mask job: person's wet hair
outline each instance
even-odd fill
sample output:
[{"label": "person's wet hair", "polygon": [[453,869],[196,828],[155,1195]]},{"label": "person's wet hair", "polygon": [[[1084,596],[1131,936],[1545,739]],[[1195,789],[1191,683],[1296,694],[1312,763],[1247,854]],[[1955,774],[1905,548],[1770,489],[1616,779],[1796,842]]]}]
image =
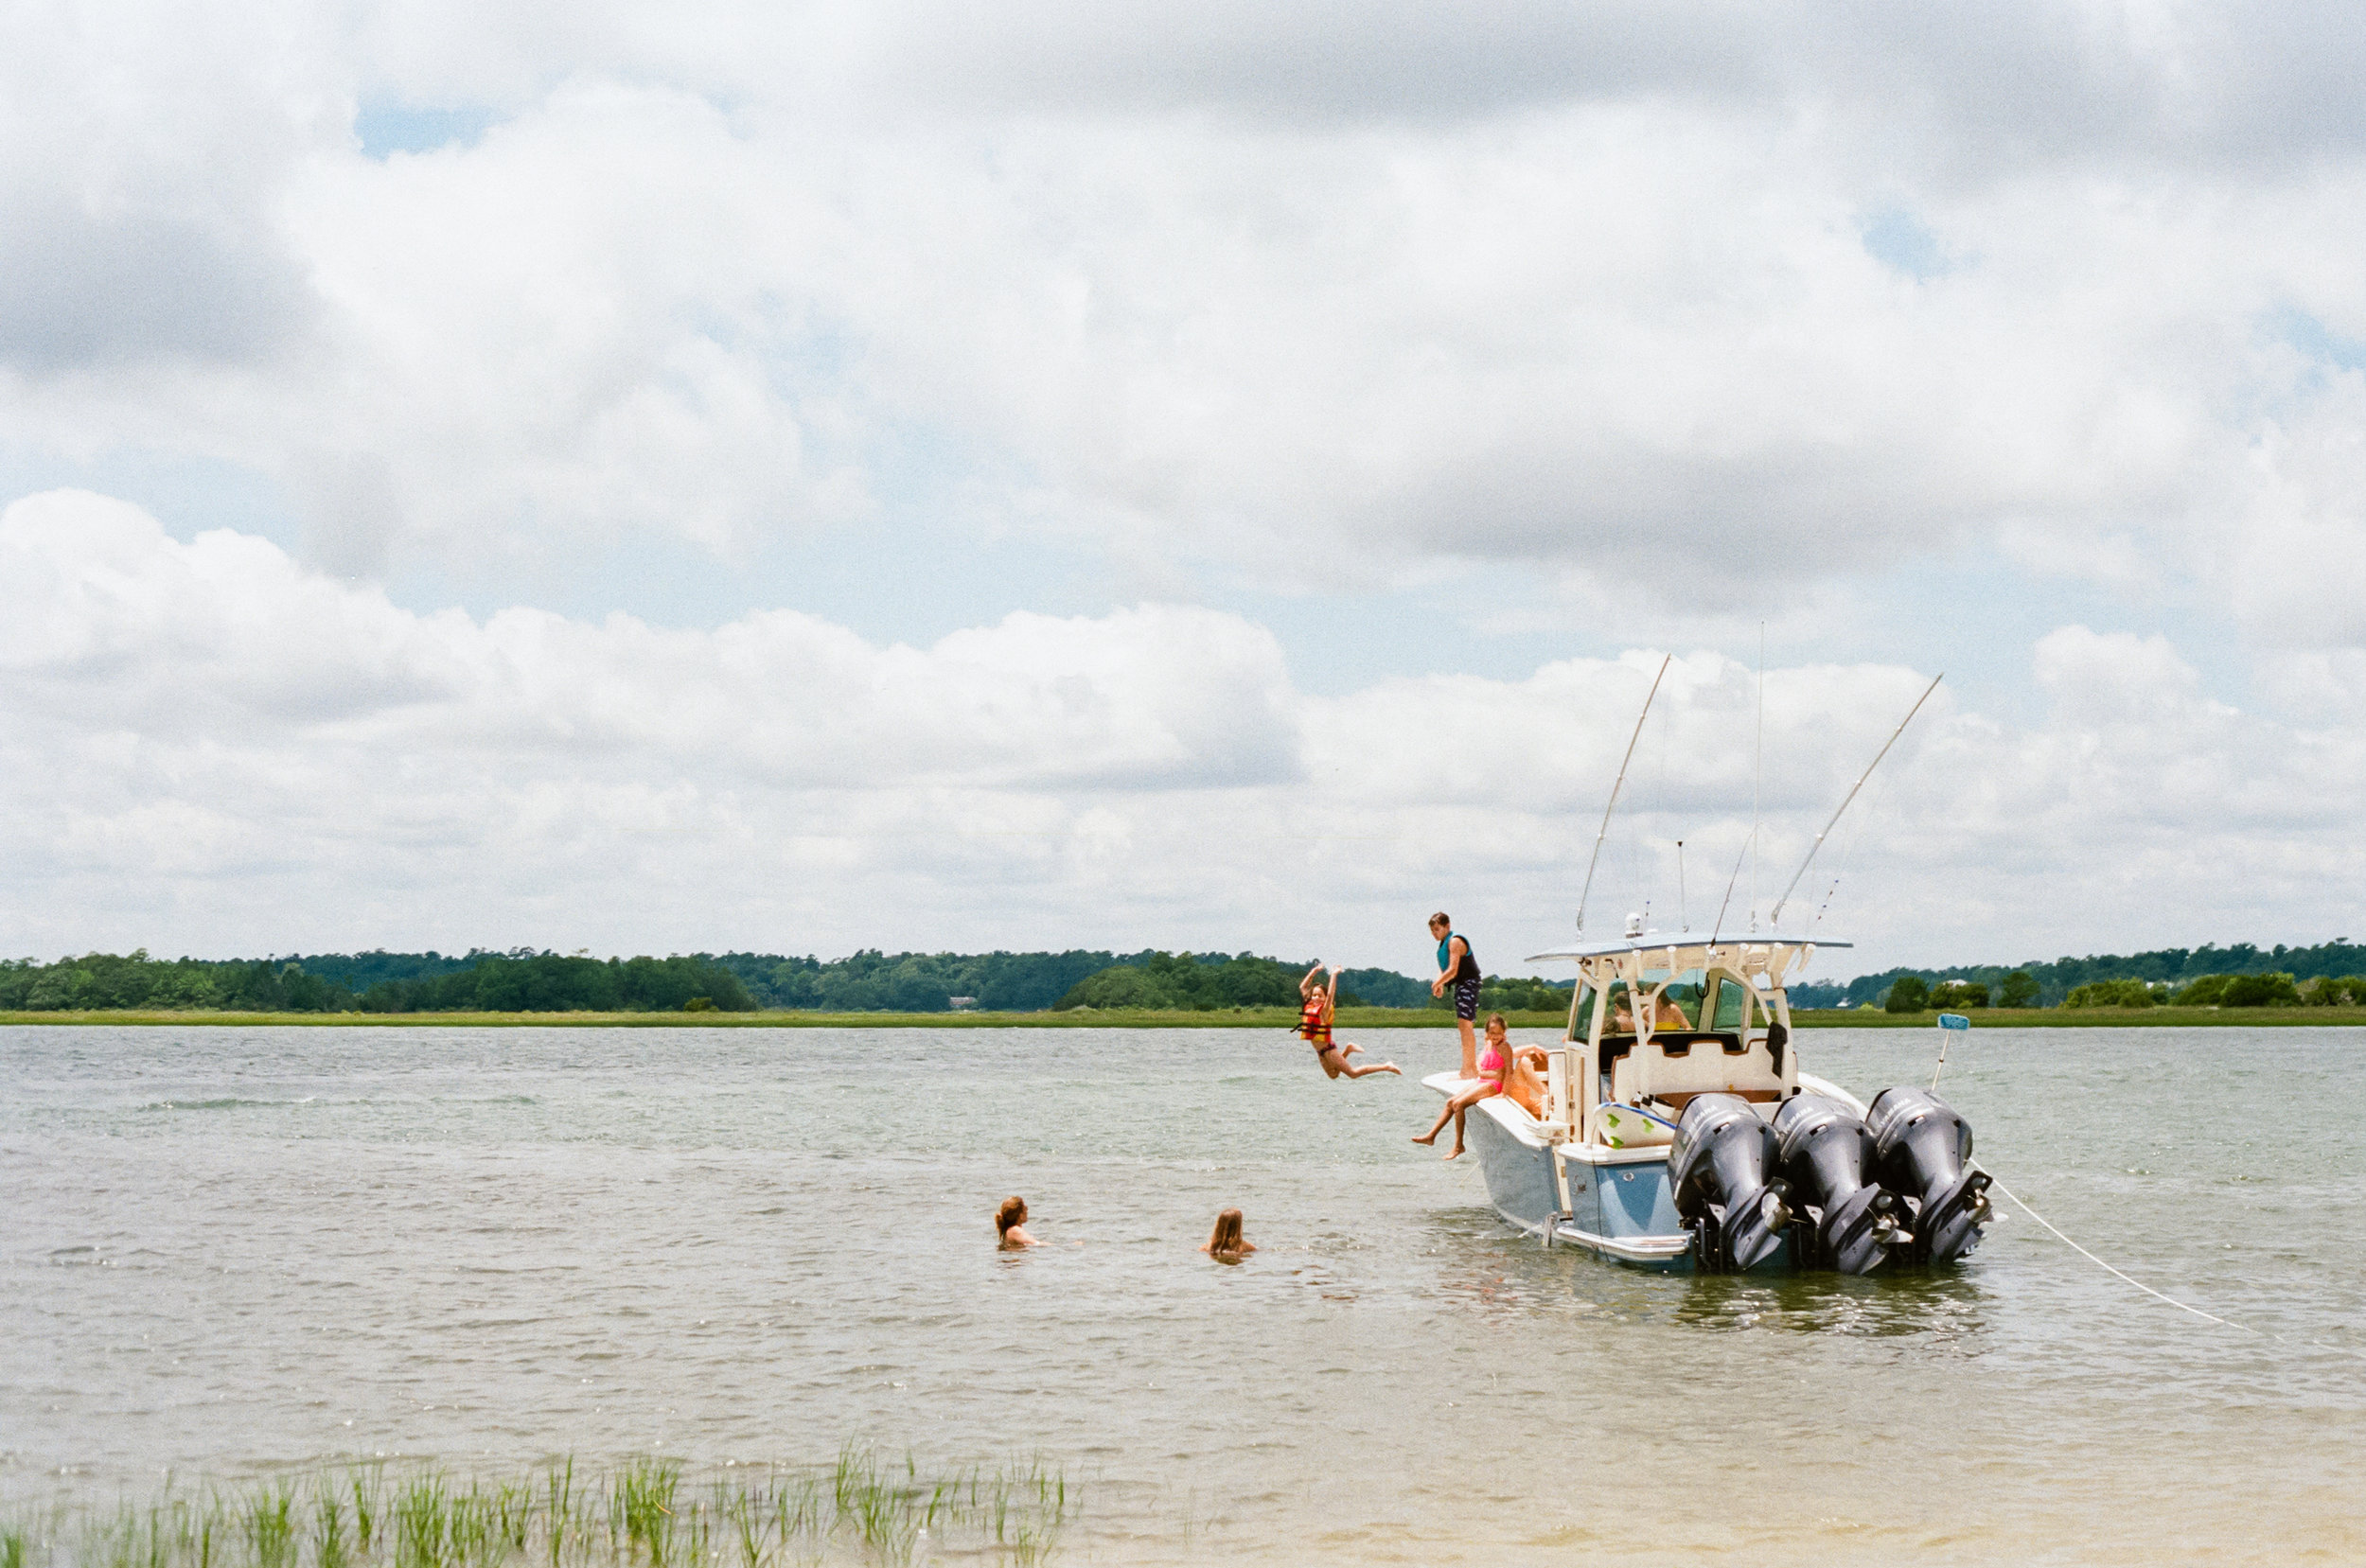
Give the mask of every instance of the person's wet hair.
[{"label": "person's wet hair", "polygon": [[1003,1200],[995,1216],[998,1233],[1006,1235],[1013,1227],[1023,1224],[1027,1217],[1027,1206],[1022,1198],[1013,1195]]},{"label": "person's wet hair", "polygon": [[1243,1213],[1238,1207],[1228,1207],[1219,1213],[1207,1248],[1211,1255],[1239,1254],[1243,1245]]}]

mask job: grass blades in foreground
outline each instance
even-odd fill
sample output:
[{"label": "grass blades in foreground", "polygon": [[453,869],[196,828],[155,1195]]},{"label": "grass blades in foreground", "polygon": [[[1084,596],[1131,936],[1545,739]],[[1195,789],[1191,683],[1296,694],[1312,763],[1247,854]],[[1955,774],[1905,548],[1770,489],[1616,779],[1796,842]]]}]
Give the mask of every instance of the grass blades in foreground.
[{"label": "grass blades in foreground", "polygon": [[852,1445],[827,1469],[732,1467],[705,1480],[687,1480],[680,1460],[634,1459],[596,1476],[563,1459],[541,1471],[494,1482],[438,1470],[373,1466],[321,1471],[107,1508],[68,1504],[0,1519],[0,1568],[803,1568],[841,1562],[902,1566],[944,1559],[1028,1568],[1048,1560],[1081,1504],[1063,1472],[1037,1462],[1013,1468],[925,1471],[909,1455],[896,1462]]}]

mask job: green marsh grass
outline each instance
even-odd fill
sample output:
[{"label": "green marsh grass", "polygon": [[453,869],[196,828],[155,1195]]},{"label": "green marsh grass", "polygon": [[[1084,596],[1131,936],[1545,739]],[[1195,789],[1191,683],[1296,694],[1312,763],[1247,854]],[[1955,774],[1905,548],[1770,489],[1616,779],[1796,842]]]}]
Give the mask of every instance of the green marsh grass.
[{"label": "green marsh grass", "polygon": [[736,1466],[696,1479],[675,1459],[635,1458],[591,1478],[570,1457],[532,1473],[490,1480],[433,1468],[363,1467],[275,1477],[240,1487],[166,1495],[144,1506],[58,1506],[0,1518],[0,1568],[821,1568],[839,1563],[898,1568],[940,1560],[1032,1568],[1050,1559],[1080,1505],[1064,1472],[1042,1463],[940,1470],[850,1444],[830,1467]]}]

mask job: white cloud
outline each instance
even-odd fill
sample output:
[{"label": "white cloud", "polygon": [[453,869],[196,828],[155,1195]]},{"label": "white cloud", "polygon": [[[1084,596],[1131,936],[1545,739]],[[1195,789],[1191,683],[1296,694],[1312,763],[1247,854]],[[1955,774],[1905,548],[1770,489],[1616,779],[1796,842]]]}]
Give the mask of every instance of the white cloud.
[{"label": "white cloud", "polygon": [[[1962,28],[1938,16],[1731,8],[1714,26],[1643,8],[1511,7],[1477,27],[1459,8],[1004,8],[987,24],[963,8],[633,10],[398,5],[331,18],[290,6],[194,39],[132,9],[36,30],[11,79],[25,151],[0,169],[31,267],[0,292],[0,432],[58,451],[150,445],[258,467],[297,498],[314,558],[349,573],[567,557],[649,530],[727,556],[827,527],[894,537],[882,504],[918,438],[969,453],[978,520],[1253,578],[1281,551],[1346,551],[1368,577],[1463,558],[1657,585],[1681,549],[1686,582],[1792,584],[1968,546],[2145,595],[2212,566],[2215,543],[2274,502],[2254,451],[2272,430],[2349,418],[2341,389],[2311,379],[2261,322],[2281,308],[2356,335],[2366,308],[2355,267],[2366,186],[2359,112],[2332,66],[2348,12],[2055,5]],[[355,104],[392,94],[427,104],[487,103],[498,124],[439,151],[362,157],[348,130]],[[1905,212],[1949,265],[1917,279],[1866,252],[1867,222]]]},{"label": "white cloud", "polygon": [[[2129,614],[2043,637],[2026,666],[2034,724],[1964,710],[1945,692],[1861,809],[1860,909],[1934,944],[2058,929],[2062,945],[2322,933],[2326,868],[2356,869],[2339,827],[2366,680],[2359,427],[2366,350],[2366,112],[2349,79],[2361,22],[2345,8],[2055,3],[1969,20],[1891,7],[1721,8],[1386,5],[690,7],[267,4],[200,15],[134,0],[72,0],[25,20],[0,62],[0,455],[31,465],[178,462],[290,498],[301,548],[218,531],[177,544],[122,505],[51,494],[8,514],[6,679],[16,805],[0,851],[45,893],[26,941],[256,945],[296,910],[374,940],[478,941],[474,915],[618,943],[1215,940],[1297,949],[1304,900],[1379,956],[1384,906],[1454,898],[1509,928],[1563,907],[1651,656],[1547,661],[1523,679],[1480,678],[1441,647],[1426,673],[1311,697],[1252,620],[1173,605],[1001,618],[919,647],[778,609],[697,631],[535,611],[413,614],[367,585],[439,573],[517,606],[539,573],[653,539],[730,568],[823,537],[879,583],[940,582],[957,570],[910,542],[969,531],[1103,560],[1161,600],[1260,589],[1536,580],[1574,647],[1683,647],[1614,860],[1636,897],[1668,881],[1677,837],[1721,890],[1761,789],[1773,882],[1921,681],[1901,656],[1837,663],[1867,583],[2004,564]],[[1732,739],[1755,697],[1742,667],[1697,645],[1768,624],[1799,653],[1769,678],[1765,779]],[[355,133],[360,110],[469,128],[447,146],[369,156]],[[637,890],[586,930],[591,888]]]},{"label": "white cloud", "polygon": [[[106,944],[214,952],[528,943],[597,948],[1179,945],[1306,952],[1419,967],[1418,919],[1441,902],[1479,933],[1498,968],[1565,934],[1598,815],[1658,655],[1555,662],[1524,680],[1389,680],[1331,699],[1297,691],[1270,634],[1232,614],[1155,605],[1081,620],[1020,614],[919,647],[874,644],[812,617],[768,611],[710,631],[662,631],[620,615],[594,625],[531,610],[422,616],[301,567],[266,540],[220,531],[182,544],[121,502],[60,491],[0,513],[0,599],[30,610],[0,625],[0,872],[11,884],[0,951]],[[1843,873],[1833,925],[1869,939],[1868,959],[2009,957],[2234,933],[2290,938],[2288,888],[2306,877],[2309,927],[2356,913],[2360,858],[2345,801],[2324,787],[2366,762],[2350,730],[2299,731],[2215,703],[2165,643],[2064,627],[2035,650],[2053,717],[2022,731],[1934,700],[1801,890],[1787,925],[1810,916]],[[1650,898],[1654,917],[1711,922],[1760,794],[1767,835],[1731,918],[1770,906],[1826,817],[1927,678],[1900,667],[1790,667],[1768,672],[1764,780],[1753,776],[1756,678],[1736,661],[1695,651],[1674,661],[1637,752],[1594,897],[1597,930]],[[1675,838],[1686,838],[1685,900],[1677,907]]]}]

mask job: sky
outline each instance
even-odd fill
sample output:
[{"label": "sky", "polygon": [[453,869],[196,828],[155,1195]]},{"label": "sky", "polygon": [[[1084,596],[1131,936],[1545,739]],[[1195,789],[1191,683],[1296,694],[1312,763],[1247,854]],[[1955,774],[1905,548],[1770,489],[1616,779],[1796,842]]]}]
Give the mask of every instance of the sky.
[{"label": "sky", "polygon": [[[2045,4],[1968,12],[1871,4],[1001,5],[34,3],[10,9],[0,91],[0,953],[268,953],[535,945],[567,952],[1242,949],[1427,972],[1426,915],[1447,908],[1492,971],[1624,920],[1833,937],[1815,972],[2366,935],[2366,12],[2342,5]],[[1918,695],[1946,677],[1827,840],[1815,836]],[[1631,735],[1635,749],[1589,887],[1586,868]]]}]

